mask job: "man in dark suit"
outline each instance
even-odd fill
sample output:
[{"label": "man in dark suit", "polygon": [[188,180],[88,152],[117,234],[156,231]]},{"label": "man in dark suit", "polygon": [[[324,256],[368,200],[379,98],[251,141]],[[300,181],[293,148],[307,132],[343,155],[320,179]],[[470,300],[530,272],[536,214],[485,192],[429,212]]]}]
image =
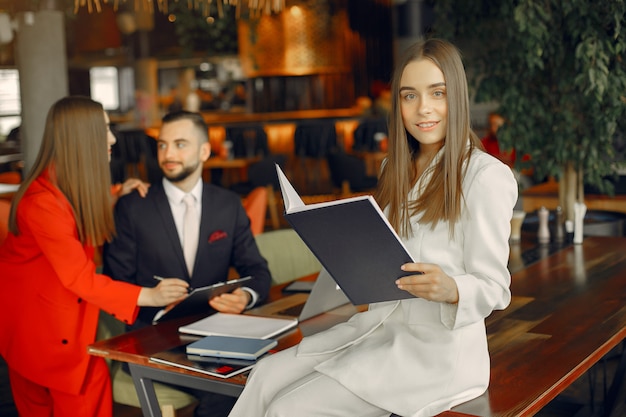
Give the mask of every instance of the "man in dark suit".
[{"label": "man in dark suit", "polygon": [[[164,175],[162,182],[151,185],[144,199],[135,192],[118,200],[115,209],[117,237],[104,248],[104,273],[114,278],[145,286],[153,286],[158,283],[153,276],[176,277],[188,281],[191,287],[201,287],[227,280],[229,268],[233,266],[240,276],[254,276],[253,280],[247,286],[209,300],[210,307],[218,311],[228,313],[239,313],[263,301],[268,295],[271,279],[266,260],[261,256],[251,232],[249,220],[237,194],[202,181],[203,162],[211,155],[207,126],[199,113],[179,112],[165,115],[158,140],[157,153],[159,165]],[[195,416],[225,416],[234,402],[224,396],[195,393],[201,400]],[[130,329],[150,325],[159,308],[141,307],[137,321]]]}]

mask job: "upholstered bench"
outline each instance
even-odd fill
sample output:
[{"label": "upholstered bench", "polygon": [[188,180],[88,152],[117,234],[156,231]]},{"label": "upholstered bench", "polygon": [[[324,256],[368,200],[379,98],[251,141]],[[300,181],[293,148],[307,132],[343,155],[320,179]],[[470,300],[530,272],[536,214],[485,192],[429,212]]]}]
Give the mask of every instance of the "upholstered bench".
[{"label": "upholstered bench", "polygon": [[264,232],[254,237],[262,255],[268,262],[268,266],[272,276],[272,285],[283,283],[308,275],[321,271],[321,264],[293,229],[281,229]]}]

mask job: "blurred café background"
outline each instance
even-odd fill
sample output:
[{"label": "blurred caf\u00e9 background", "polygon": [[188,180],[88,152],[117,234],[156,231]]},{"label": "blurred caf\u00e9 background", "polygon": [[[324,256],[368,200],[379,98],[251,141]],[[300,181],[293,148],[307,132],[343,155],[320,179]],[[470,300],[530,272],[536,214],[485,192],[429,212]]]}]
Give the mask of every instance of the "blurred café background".
[{"label": "blurred caf\u00e9 background", "polygon": [[[408,45],[447,26],[455,26],[466,57],[494,54],[483,36],[493,37],[493,29],[512,22],[503,10],[504,21],[488,22],[493,9],[478,10],[470,4],[429,0],[0,0],[0,184],[17,183],[35,160],[42,134],[46,114],[51,104],[67,94],[90,96],[104,105],[112,121],[118,141],[112,155],[111,174],[114,184],[132,176],[153,182],[162,177],[156,161],[156,140],[162,115],[180,109],[202,112],[209,126],[212,156],[204,167],[204,180],[238,191],[245,198],[254,187],[269,186],[268,195],[280,198],[273,164],[279,163],[300,194],[319,201],[359,193],[371,193],[386,152],[387,116],[390,104],[389,82],[396,58]],[[516,141],[528,142],[521,150],[533,153],[532,161],[520,152],[520,189],[524,191],[523,210],[529,213],[544,205],[553,211],[561,203],[560,190],[553,178],[560,165],[570,160],[546,163],[541,147],[527,145],[548,137],[539,128],[522,138],[518,130],[526,123],[507,123],[505,128],[518,127]],[[482,139],[495,141],[494,113],[501,104],[480,98],[472,85],[471,115],[473,128]],[[622,198],[607,200],[603,196],[595,200],[585,199],[589,209],[626,211]],[[564,132],[569,142],[558,141],[563,155],[578,142],[585,146],[585,134]],[[530,178],[534,167],[550,167],[550,173]],[[470,35],[459,30],[461,19],[473,28]],[[616,194],[622,194],[622,174],[615,181]],[[3,186],[0,197],[10,196],[12,188]],[[588,171],[586,176],[596,180],[603,174]],[[592,159],[589,167],[610,166]],[[571,21],[585,23],[583,11]],[[548,185],[534,189],[537,178]],[[274,212],[272,228],[281,226]],[[282,207],[269,201],[268,211]],[[598,155],[606,154],[605,147],[598,145]],[[498,84],[490,93],[502,91],[504,87]],[[615,120],[607,116],[607,125],[614,126]],[[571,220],[569,203],[564,214]],[[546,115],[555,112],[546,104]],[[534,90],[531,99],[541,100]],[[532,12],[525,19],[535,22]],[[504,56],[501,48],[493,56]],[[509,62],[507,55],[498,63]],[[621,161],[621,155],[608,157]]]},{"label": "blurred caf\u00e9 background", "polygon": [[[209,125],[214,160],[206,170],[206,179],[229,187],[250,181],[247,168],[267,156],[278,157],[302,194],[325,194],[351,187],[356,191],[370,188],[383,154],[386,134],[385,116],[389,105],[388,84],[396,55],[406,46],[424,35],[434,21],[431,2],[420,0],[239,0],[0,0],[0,171],[27,170],[35,159],[48,107],[59,98],[68,94],[87,95],[103,103],[116,127],[118,142],[112,164],[113,181],[118,182],[129,176],[140,176],[152,182],[160,176],[153,156],[155,140],[161,117],[170,110],[184,109],[201,111]],[[359,160],[350,178],[329,166],[328,153],[347,153]],[[484,129],[489,105],[473,105],[475,125]]]}]

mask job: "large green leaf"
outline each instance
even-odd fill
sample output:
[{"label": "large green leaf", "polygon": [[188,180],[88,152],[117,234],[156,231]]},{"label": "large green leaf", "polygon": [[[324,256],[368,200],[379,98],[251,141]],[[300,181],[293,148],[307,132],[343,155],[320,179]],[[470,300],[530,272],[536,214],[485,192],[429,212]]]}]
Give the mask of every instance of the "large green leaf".
[{"label": "large green leaf", "polygon": [[449,39],[462,49],[476,101],[494,101],[499,103],[499,111],[508,122],[497,134],[505,147],[515,146],[518,156],[530,155],[530,162],[517,161],[519,166],[533,166],[539,179],[549,175],[558,176],[562,167],[569,162],[585,171],[585,182],[610,193],[605,177],[613,175],[622,160],[613,147],[616,137],[623,135],[626,116],[626,71],[623,54],[626,49],[626,35],[623,29],[626,18],[626,2],[615,0],[592,2],[585,0],[521,0],[504,2],[493,0],[438,0],[433,2],[436,19],[436,36]]}]

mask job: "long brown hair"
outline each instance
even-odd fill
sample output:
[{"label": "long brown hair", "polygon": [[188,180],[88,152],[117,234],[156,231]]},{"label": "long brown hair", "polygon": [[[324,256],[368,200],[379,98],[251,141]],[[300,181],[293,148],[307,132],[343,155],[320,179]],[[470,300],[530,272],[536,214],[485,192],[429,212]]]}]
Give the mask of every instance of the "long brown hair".
[{"label": "long brown hair", "polygon": [[46,171],[49,179],[67,198],[73,209],[80,241],[96,246],[113,237],[115,230],[112,212],[110,172],[107,154],[107,128],[102,105],[86,97],[74,96],[63,98],[52,105],[48,113],[41,146],[33,167],[27,175],[14,197],[9,220],[9,230],[16,235],[20,234],[17,219],[17,209],[21,200],[31,183]]},{"label": "long brown hair", "polygon": [[[382,170],[377,191],[375,196],[380,206],[389,208],[389,221],[402,237],[407,237],[411,235],[410,216],[422,212],[421,223],[429,224],[433,227],[440,221],[449,221],[450,233],[454,232],[454,224],[459,218],[461,213],[463,168],[474,147],[481,148],[480,140],[470,127],[469,95],[466,76],[458,48],[443,40],[435,38],[413,44],[405,53],[394,72],[391,84],[392,99],[389,126],[389,149],[386,162]],[[408,134],[403,123],[400,107],[400,84],[403,71],[408,64],[421,59],[431,60],[442,71],[446,84],[448,111],[448,121],[442,159],[432,168],[432,177],[416,201],[408,201],[409,192],[417,181],[416,159],[420,151],[419,142]],[[468,138],[470,143],[469,149],[467,145]]]}]

